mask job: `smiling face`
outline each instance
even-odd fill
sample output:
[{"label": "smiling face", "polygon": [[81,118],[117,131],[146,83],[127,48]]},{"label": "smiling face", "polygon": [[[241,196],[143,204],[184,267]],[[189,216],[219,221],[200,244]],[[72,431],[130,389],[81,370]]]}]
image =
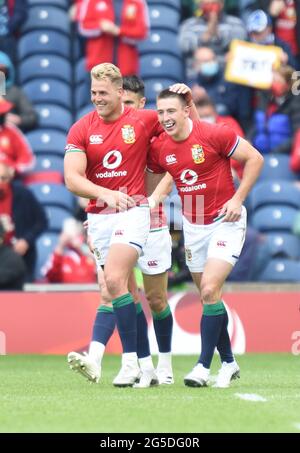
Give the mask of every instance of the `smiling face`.
[{"label": "smiling face", "polygon": [[109,79],[105,78],[98,80],[92,77],[91,82],[91,100],[95,107],[98,114],[106,121],[114,121],[121,115],[122,111],[122,101],[123,89],[117,84],[113,82]]},{"label": "smiling face", "polygon": [[185,139],[189,134],[189,124],[188,120],[189,114],[189,108],[183,103],[179,97],[168,97],[164,98],[158,98],[157,102],[157,106],[158,118],[160,123],[168,135],[172,137],[176,141],[180,141]]}]

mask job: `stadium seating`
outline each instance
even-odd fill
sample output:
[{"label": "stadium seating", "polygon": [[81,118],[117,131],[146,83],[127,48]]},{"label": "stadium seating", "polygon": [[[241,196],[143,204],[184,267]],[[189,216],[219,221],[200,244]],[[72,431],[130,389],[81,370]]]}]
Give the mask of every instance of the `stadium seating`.
[{"label": "stadium seating", "polygon": [[58,7],[45,5],[41,5],[39,6],[33,6],[29,8],[29,13],[28,18],[24,24],[21,29],[21,33],[24,34],[34,30],[54,30],[59,31],[69,36],[70,34],[70,19],[67,11],[65,11]]},{"label": "stadium seating", "polygon": [[140,59],[140,74],[143,79],[152,78],[169,78],[175,82],[179,82],[183,80],[183,69],[182,62],[178,58],[171,55],[155,53],[150,54],[142,55]]},{"label": "stadium seating", "polygon": [[258,182],[252,190],[250,196],[250,201],[252,209],[256,209],[262,206],[270,204],[283,204],[295,207],[300,209],[300,189],[291,182],[282,180],[268,180],[266,181]]},{"label": "stadium seating", "polygon": [[259,281],[272,282],[300,282],[300,262],[292,260],[284,259],[271,259],[259,277]]},{"label": "stadium seating", "polygon": [[56,31],[39,30],[28,33],[20,38],[18,44],[18,57],[19,61],[20,61],[33,55],[37,55],[41,57],[50,54],[58,55],[67,59],[71,53],[71,44],[70,40],[66,35]]},{"label": "stadium seating", "polygon": [[259,181],[263,180],[264,181],[268,179],[273,179],[294,180],[297,178],[295,173],[292,172],[289,167],[290,155],[281,154],[270,154],[264,156],[264,165],[261,173],[259,179]]},{"label": "stadium seating", "polygon": [[166,78],[161,78],[159,79],[151,79],[145,80],[145,94],[147,101],[147,102],[156,104],[155,103],[156,101],[156,97],[159,92],[164,89],[167,88],[174,83],[174,80]]},{"label": "stadium seating", "polygon": [[254,227],[260,231],[280,231],[291,232],[292,230],[295,218],[298,211],[297,209],[289,206],[281,205],[275,206],[270,206],[259,208],[256,210],[251,218],[251,222]]},{"label": "stadium seating", "polygon": [[68,0],[27,0],[28,5],[29,7],[38,6],[52,6],[59,7],[67,11],[68,11],[70,5],[70,1]]},{"label": "stadium seating", "polygon": [[34,194],[39,201],[45,206],[57,206],[69,211],[72,215],[75,207],[75,199],[73,195],[69,192],[63,184],[37,184],[29,184],[28,187]]},{"label": "stadium seating", "polygon": [[158,6],[156,5],[163,6],[168,6],[173,8],[177,10],[178,11],[180,11],[181,7],[181,0],[147,0],[147,4],[153,6]]},{"label": "stadium seating", "polygon": [[26,134],[27,139],[29,142],[35,154],[43,153],[47,153],[52,152],[50,153],[56,154],[60,156],[64,156],[64,151],[66,143],[66,135],[61,132],[49,129],[40,129],[33,131]]},{"label": "stadium seating", "polygon": [[45,208],[48,219],[48,231],[53,232],[60,233],[62,229],[63,225],[63,223],[66,219],[70,218],[70,212],[60,207],[54,206],[46,206]]},{"label": "stadium seating", "polygon": [[87,104],[90,100],[90,93],[88,89],[88,87],[86,83],[81,83],[76,87],[75,98],[75,103],[76,109],[77,111]]},{"label": "stadium seating", "polygon": [[35,172],[50,171],[55,171],[60,173],[63,174],[64,167],[63,156],[59,156],[52,154],[48,153],[50,154],[43,153],[36,156],[36,161],[34,169]]},{"label": "stadium seating", "polygon": [[155,4],[148,4],[149,10],[150,24],[151,30],[156,28],[163,29],[167,29],[172,31],[177,34],[180,17],[180,12],[172,7],[166,5],[161,3]]},{"label": "stadium seating", "polygon": [[71,89],[69,85],[61,81],[53,79],[42,79],[38,80],[34,80],[23,85],[24,91],[33,104],[41,104],[43,105],[51,103],[59,105],[68,109],[72,109],[72,104]]},{"label": "stadium seating", "polygon": [[177,42],[177,34],[171,31],[162,29],[156,29],[151,31],[149,36],[147,40],[141,41],[139,44],[139,49],[140,55],[142,55],[154,52],[159,53],[165,53],[173,55],[181,59],[181,51]]},{"label": "stadium seating", "polygon": [[90,77],[89,74],[86,69],[85,64],[85,60],[86,59],[82,58],[81,59],[77,61],[75,68],[75,81],[76,85],[83,83],[87,83],[88,82]]},{"label": "stadium seating", "polygon": [[73,122],[73,118],[70,111],[60,106],[49,104],[45,104],[41,105],[37,105],[36,108],[39,118],[39,127],[44,128],[53,128],[58,129],[64,132],[67,132],[71,126]]},{"label": "stadium seating", "polygon": [[78,120],[84,116],[85,115],[89,113],[94,110],[95,110],[93,104],[91,103],[87,105],[86,105],[79,110],[76,116],[76,120]]},{"label": "stadium seating", "polygon": [[72,76],[71,65],[68,60],[62,57],[55,55],[49,55],[39,56],[35,55],[30,57],[29,57],[22,61],[19,66],[19,80],[21,84],[28,82],[33,79],[49,78],[58,79],[63,81],[69,84]]},{"label": "stadium seating", "polygon": [[278,233],[269,233],[265,234],[265,236],[268,246],[270,252],[270,256],[275,257],[284,257],[294,259],[300,259],[300,238],[292,234],[286,233],[276,232]]},{"label": "stadium seating", "polygon": [[43,267],[47,262],[54,250],[57,244],[59,235],[54,233],[45,233],[39,237],[36,244],[37,252],[37,259],[35,269],[35,281],[39,281],[44,278]]}]

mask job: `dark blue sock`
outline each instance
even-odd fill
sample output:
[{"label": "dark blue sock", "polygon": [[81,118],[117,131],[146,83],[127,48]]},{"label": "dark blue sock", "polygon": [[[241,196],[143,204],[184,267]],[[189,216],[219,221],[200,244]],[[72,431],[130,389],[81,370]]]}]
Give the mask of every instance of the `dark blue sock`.
[{"label": "dark blue sock", "polygon": [[224,315],[224,318],[220,335],[219,340],[217,344],[217,349],[220,355],[221,362],[225,362],[230,363],[234,361],[234,359],[231,347],[231,343],[228,331],[228,317],[227,310]]},{"label": "dark blue sock", "polygon": [[115,314],[116,318],[116,322],[123,349],[123,353],[137,352],[137,319],[135,305],[132,297],[130,293],[124,295],[117,298],[112,301]]},{"label": "dark blue sock", "polygon": [[202,343],[201,354],[198,361],[199,363],[203,364],[204,367],[209,369],[213,358],[214,351],[218,343],[221,332],[224,319],[225,308],[222,302],[217,302],[219,303],[209,305],[205,304],[203,308],[203,313],[201,321],[201,341]]},{"label": "dark blue sock", "polygon": [[93,328],[92,341],[96,341],[106,345],[113,333],[114,329],[116,325],[116,321],[115,314],[112,307],[100,306],[100,308],[98,309]]},{"label": "dark blue sock", "polygon": [[167,353],[171,351],[171,347],[173,324],[173,319],[171,311],[169,305],[161,312],[159,313],[152,312],[154,328],[158,345],[159,352],[163,353]]},{"label": "dark blue sock", "polygon": [[139,359],[142,358],[150,356],[150,348],[148,336],[148,326],[147,322],[141,303],[137,303],[136,305],[135,303],[137,318],[137,355]]}]

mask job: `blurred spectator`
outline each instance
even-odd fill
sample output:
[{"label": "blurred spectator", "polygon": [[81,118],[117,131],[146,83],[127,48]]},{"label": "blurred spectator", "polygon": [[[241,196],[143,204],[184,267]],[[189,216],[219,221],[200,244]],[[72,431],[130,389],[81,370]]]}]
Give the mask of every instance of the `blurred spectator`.
[{"label": "blurred spectator", "polygon": [[297,62],[296,68],[300,69],[300,2],[296,0],[271,0],[269,3],[269,9],[268,11],[273,20],[275,36],[287,43],[290,47]]},{"label": "blurred spectator", "polygon": [[207,47],[200,47],[196,49],[194,57],[194,66],[196,70],[196,78],[191,82],[193,97],[196,102],[204,98],[208,97],[212,100],[216,107],[218,114],[223,115],[230,115],[237,119],[243,128],[247,128],[252,116],[251,98],[252,90],[248,87],[229,82],[224,79],[224,69],[221,63],[218,61],[216,53],[211,49]]},{"label": "blurred spectator", "polygon": [[[23,259],[9,246],[4,243],[5,232],[1,221],[0,223],[0,291],[9,290],[22,290],[25,279],[25,275],[26,269]],[[1,196],[1,188],[0,190],[0,198]],[[1,203],[1,197],[0,199],[0,205]],[[0,182],[1,185],[1,179]]]},{"label": "blurred spectator", "polygon": [[254,130],[250,135],[254,146],[262,153],[290,153],[294,145],[294,138],[300,127],[300,96],[293,94],[292,90],[294,69],[289,66],[283,66],[278,69],[273,71],[273,81],[271,91],[259,91],[257,94],[257,106],[254,117]]},{"label": "blurred spectator", "polygon": [[35,243],[37,239],[47,228],[47,219],[43,208],[34,196],[30,190],[23,186],[20,182],[12,181],[14,176],[14,171],[13,162],[4,155],[0,155],[0,219],[6,232],[5,237],[5,243],[11,245],[14,250],[18,255],[22,256],[26,265],[26,281],[29,282],[33,281],[36,258],[36,250]]},{"label": "blurred spectator", "polygon": [[270,250],[264,235],[259,232],[249,225],[247,227],[245,240],[240,257],[229,276],[228,281],[242,282],[249,281],[256,281],[270,259]]},{"label": "blurred spectator", "polygon": [[82,224],[71,217],[70,219],[65,220],[62,232],[59,238],[58,243],[52,256],[49,263],[46,264],[45,269],[45,273],[47,280],[51,283],[96,283],[96,269],[93,256],[85,242],[84,230]]},{"label": "blurred spectator", "polygon": [[[195,103],[199,117],[203,121],[208,122],[212,124],[225,124],[229,127],[239,136],[244,138],[244,133],[239,124],[233,117],[229,116],[220,116],[217,112],[214,104],[211,99],[205,98]],[[240,180],[242,178],[243,170],[243,166],[237,161],[231,158],[231,167],[234,171],[233,175]]]},{"label": "blurred spectator", "polygon": [[139,59],[138,50],[136,46],[138,40],[142,40],[146,38],[149,26],[148,19],[147,4],[142,0],[103,0],[100,2],[97,0],[87,0],[81,4],[79,19],[79,32],[86,37],[86,67],[89,72],[93,66],[105,62],[109,62],[113,63],[119,67],[123,75],[139,74]]},{"label": "blurred spectator", "polygon": [[11,160],[16,171],[17,175],[22,175],[33,167],[35,160],[32,150],[24,135],[22,133],[17,127],[10,124],[7,124],[6,119],[7,114],[11,111],[13,104],[0,96],[0,156],[7,156]]},{"label": "blurred spectator", "polygon": [[295,68],[296,62],[291,49],[288,43],[283,41],[273,33],[272,25],[272,21],[271,17],[262,10],[254,10],[248,17],[246,26],[249,35],[250,41],[257,44],[266,45],[272,45],[280,47],[282,49],[282,53],[281,62],[284,64],[289,64]]},{"label": "blurred spectator", "polygon": [[0,5],[0,50],[6,52],[10,57],[12,61],[16,62],[16,40],[21,27],[25,22],[27,18],[28,14],[28,9],[27,0],[1,0]]},{"label": "blurred spectator", "polygon": [[179,43],[182,51],[186,59],[187,71],[188,77],[192,67],[192,63],[191,59],[193,54],[197,47],[204,46],[208,46],[212,48],[216,54],[223,57],[228,50],[230,42],[234,39],[246,40],[247,36],[244,25],[238,17],[228,15],[223,12],[224,0],[202,0],[200,4],[201,10],[198,17],[193,17],[182,22],[179,32]]},{"label": "blurred spectator", "polygon": [[18,127],[23,131],[27,131],[37,126],[38,121],[38,117],[31,103],[22,88],[15,85],[15,69],[8,55],[3,52],[0,52],[0,71],[5,74],[6,89],[5,98],[13,104],[12,110],[6,115],[6,123],[14,125]]}]

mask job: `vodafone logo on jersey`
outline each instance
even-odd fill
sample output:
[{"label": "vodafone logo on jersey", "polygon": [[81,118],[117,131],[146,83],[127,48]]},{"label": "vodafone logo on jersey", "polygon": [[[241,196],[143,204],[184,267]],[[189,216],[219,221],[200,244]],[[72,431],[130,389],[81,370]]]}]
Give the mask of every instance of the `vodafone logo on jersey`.
[{"label": "vodafone logo on jersey", "polygon": [[108,169],[113,169],[118,168],[122,161],[122,154],[117,150],[112,150],[105,155],[103,159],[103,166]]},{"label": "vodafone logo on jersey", "polygon": [[192,170],[188,169],[186,170],[184,170],[181,175],[180,178],[182,182],[188,185],[192,185],[196,183],[198,179],[198,176],[196,172]]}]

